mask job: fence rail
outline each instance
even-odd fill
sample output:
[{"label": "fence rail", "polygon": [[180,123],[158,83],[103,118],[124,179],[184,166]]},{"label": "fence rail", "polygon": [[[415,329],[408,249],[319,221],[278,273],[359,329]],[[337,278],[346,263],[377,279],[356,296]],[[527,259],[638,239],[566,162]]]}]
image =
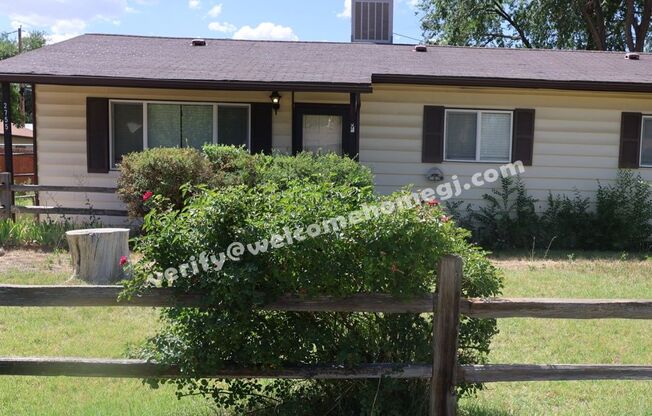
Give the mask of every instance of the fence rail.
[{"label": "fence rail", "polygon": [[37,194],[41,192],[65,192],[86,194],[93,193],[112,194],[116,193],[117,189],[108,187],[72,186],[36,185],[13,184],[11,180],[11,174],[3,172],[0,176],[0,218],[4,217],[8,218],[16,214],[47,215],[86,215],[123,217],[127,216],[127,211],[121,210],[102,209],[71,207],[49,206],[20,206],[14,204],[16,192],[28,192],[33,194]]},{"label": "fence rail", "polygon": [[[335,365],[313,365],[276,369],[227,367],[211,374],[198,374],[193,376],[213,378],[357,379],[371,379],[385,377],[412,379],[430,379],[431,415],[456,415],[455,387],[461,383],[479,383],[525,381],[580,380],[652,380],[652,365],[537,365],[525,364],[459,365],[457,359],[460,315],[476,318],[627,319],[652,319],[652,300],[524,299],[495,298],[487,299],[461,299],[462,261],[459,257],[447,256],[440,261],[436,294],[410,299],[402,299],[380,294],[362,294],[339,298],[331,297],[308,298],[296,296],[286,296],[261,308],[270,311],[315,312],[424,313],[434,313],[433,326],[433,364],[417,363],[383,363],[363,364],[351,368]],[[169,288],[151,289],[126,301],[116,300],[123,288],[119,286],[26,286],[0,285],[0,307],[207,307],[199,293],[179,293]],[[92,359],[84,358],[0,357],[0,375],[141,378],[170,378],[191,377],[176,366],[138,360]]]}]

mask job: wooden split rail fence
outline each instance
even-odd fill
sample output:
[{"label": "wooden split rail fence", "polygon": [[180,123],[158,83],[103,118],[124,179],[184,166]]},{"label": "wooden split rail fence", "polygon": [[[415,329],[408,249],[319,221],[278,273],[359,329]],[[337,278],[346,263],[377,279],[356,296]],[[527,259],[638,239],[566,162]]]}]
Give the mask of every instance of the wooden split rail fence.
[{"label": "wooden split rail fence", "polygon": [[[299,312],[426,313],[434,313],[433,344],[433,363],[373,363],[350,368],[332,365],[301,366],[270,370],[238,368],[227,368],[213,374],[202,374],[203,377],[218,378],[353,379],[375,379],[383,377],[432,380],[430,414],[451,416],[456,414],[456,385],[463,383],[568,380],[652,380],[652,365],[523,365],[519,364],[499,365],[459,365],[457,361],[459,322],[461,315],[476,318],[638,319],[652,319],[652,300],[490,299],[461,299],[462,259],[452,256],[442,258],[439,268],[437,292],[433,295],[407,300],[400,300],[387,295],[363,294],[341,298],[321,297],[308,299],[303,297],[287,296],[266,306],[264,310]],[[153,289],[126,302],[117,302],[121,286],[0,286],[0,307],[79,307],[114,306],[137,307],[203,307],[201,294],[179,294],[170,289]],[[186,377],[179,368],[140,360],[61,358],[12,358],[0,358],[0,375],[21,376],[53,376],[143,378],[175,378]]]},{"label": "wooden split rail fence", "polygon": [[100,193],[107,194],[116,194],[116,188],[77,186],[61,186],[12,184],[11,173],[0,172],[0,218],[10,218],[16,214],[51,215],[74,215],[105,216],[126,217],[128,213],[124,210],[119,210],[97,209],[91,207],[85,208],[74,208],[55,206],[25,206],[15,205],[15,192],[24,192],[37,194],[41,192],[66,192],[84,194]]}]

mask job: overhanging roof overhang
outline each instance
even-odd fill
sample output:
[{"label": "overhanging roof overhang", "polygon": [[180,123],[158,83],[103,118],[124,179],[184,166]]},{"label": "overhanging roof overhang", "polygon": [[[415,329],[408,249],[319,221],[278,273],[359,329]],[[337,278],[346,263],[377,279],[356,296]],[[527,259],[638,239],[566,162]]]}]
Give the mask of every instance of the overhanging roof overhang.
[{"label": "overhanging roof overhang", "polygon": [[16,74],[0,73],[0,82],[59,85],[84,86],[120,87],[143,88],[179,89],[202,90],[228,90],[251,91],[270,91],[274,90],[285,91],[325,92],[344,93],[372,93],[372,84],[335,83],[293,82],[234,81],[230,80],[194,80],[108,77],[82,76],[70,76],[39,74]]}]

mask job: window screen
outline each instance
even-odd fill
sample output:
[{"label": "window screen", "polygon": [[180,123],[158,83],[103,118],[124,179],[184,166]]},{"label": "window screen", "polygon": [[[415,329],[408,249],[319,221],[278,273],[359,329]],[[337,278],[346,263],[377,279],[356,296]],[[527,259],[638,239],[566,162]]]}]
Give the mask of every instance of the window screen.
[{"label": "window screen", "polygon": [[496,113],[482,112],[481,118],[480,161],[504,161],[509,160],[511,151],[510,147],[511,141],[511,114],[503,113]]},{"label": "window screen", "polygon": [[510,160],[512,136],[512,112],[460,110],[447,110],[446,115],[445,140],[445,160],[470,161],[505,162]]},{"label": "window screen", "polygon": [[244,146],[248,146],[249,128],[249,111],[248,107],[238,106],[218,105],[218,143],[227,145]]},{"label": "window screen", "polygon": [[652,118],[643,118],[642,138],[641,161],[641,165],[652,166]]}]

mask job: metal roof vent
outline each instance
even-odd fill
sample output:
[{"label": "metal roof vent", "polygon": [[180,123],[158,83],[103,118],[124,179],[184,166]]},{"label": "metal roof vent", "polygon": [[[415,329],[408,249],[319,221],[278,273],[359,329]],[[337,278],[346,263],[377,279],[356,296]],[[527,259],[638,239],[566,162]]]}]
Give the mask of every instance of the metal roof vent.
[{"label": "metal roof vent", "polygon": [[352,42],[365,42],[383,44],[391,44],[393,41],[393,18],[394,0],[352,0],[352,16],[351,22],[352,32]]},{"label": "metal roof vent", "polygon": [[640,54],[635,52],[630,52],[625,54],[625,59],[630,60],[640,60]]},{"label": "metal roof vent", "polygon": [[417,52],[427,52],[427,46],[423,44],[419,44],[414,47],[414,51]]},{"label": "metal roof vent", "polygon": [[206,42],[204,39],[196,38],[198,39],[193,39],[191,43],[192,46],[206,46]]}]

